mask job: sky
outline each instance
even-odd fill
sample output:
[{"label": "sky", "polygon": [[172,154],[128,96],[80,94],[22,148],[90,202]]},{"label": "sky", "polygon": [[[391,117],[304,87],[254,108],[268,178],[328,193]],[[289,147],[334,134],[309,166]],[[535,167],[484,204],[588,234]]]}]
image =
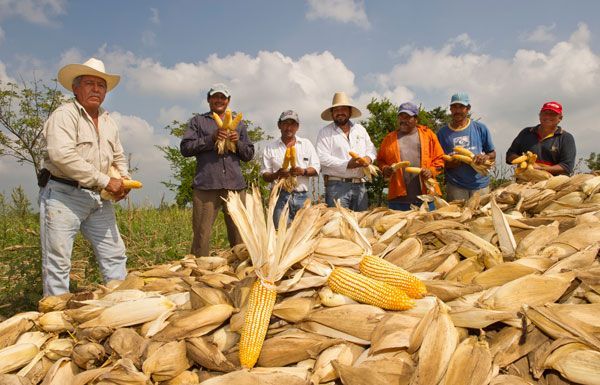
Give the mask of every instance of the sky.
[{"label": "sky", "polygon": [[[410,100],[426,108],[447,107],[451,94],[461,90],[470,94],[473,116],[489,126],[498,155],[503,157],[512,140],[523,127],[538,124],[537,114],[544,101],[557,100],[565,107],[562,127],[574,135],[579,159],[598,151],[600,102],[600,1],[580,0],[567,3],[558,0],[450,1],[299,0],[215,1],[104,0],[100,2],[55,0],[0,0],[0,81],[5,83],[35,78],[51,83],[62,66],[95,57],[104,61],[108,72],[121,75],[121,83],[109,94],[103,104],[120,126],[122,143],[138,170],[134,177],[144,182],[144,189],[131,194],[135,204],[156,204],[162,200],[173,201],[173,195],[160,182],[171,179],[171,170],[156,145],[178,145],[178,140],[169,136],[165,126],[175,120],[185,123],[193,114],[207,111],[206,93],[213,83],[225,82],[232,92],[230,107],[277,138],[276,120],[283,110],[295,109],[301,120],[299,135],[315,140],[319,129],[327,123],[319,118],[337,90],[346,92],[366,118],[366,105],[374,98],[387,98],[397,105]],[[0,157],[0,192],[8,193],[21,184],[34,203],[38,192],[30,165],[20,165],[8,157]]]}]

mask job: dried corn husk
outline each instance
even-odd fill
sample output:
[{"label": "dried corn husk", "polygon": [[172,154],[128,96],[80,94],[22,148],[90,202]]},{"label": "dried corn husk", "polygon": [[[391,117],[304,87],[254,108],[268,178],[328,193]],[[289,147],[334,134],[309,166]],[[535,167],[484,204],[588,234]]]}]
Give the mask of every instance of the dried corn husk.
[{"label": "dried corn husk", "polygon": [[175,305],[173,302],[162,296],[154,296],[135,300],[118,303],[106,309],[97,317],[80,325],[81,328],[95,327],[100,326],[116,328],[140,324],[153,320],[165,312],[174,309]]},{"label": "dried corn husk", "polygon": [[296,363],[312,357],[316,357],[321,351],[331,346],[343,342],[339,339],[335,339],[322,336],[318,334],[309,333],[296,329],[291,329],[265,340],[261,352],[258,362],[258,366],[269,367],[274,367],[283,366]]},{"label": "dried corn husk", "polygon": [[144,362],[142,367],[143,371],[146,375],[151,376],[154,381],[166,381],[175,377],[191,366],[186,354],[186,345],[185,341],[173,341],[163,345],[152,353],[148,357]]},{"label": "dried corn husk", "polygon": [[206,340],[205,337],[195,337],[187,340],[186,344],[188,357],[197,364],[207,369],[224,372],[230,372],[239,369],[239,367],[230,362],[219,349],[217,345]]},{"label": "dried corn husk", "polygon": [[31,343],[24,343],[7,347],[0,350],[0,374],[8,373],[26,365],[35,357],[39,350],[35,344]]},{"label": "dried corn husk", "polygon": [[590,349],[586,345],[579,343],[571,343],[562,346],[553,351],[545,361],[544,366],[559,371],[566,379],[582,384],[596,385],[600,384],[600,352]]},{"label": "dried corn husk", "polygon": [[71,357],[73,362],[78,366],[83,369],[88,370],[93,369],[99,366],[104,362],[105,350],[103,346],[99,344],[92,342],[86,342],[77,345],[73,347]]},{"label": "dried corn husk", "polygon": [[154,336],[154,340],[161,341],[169,341],[176,339],[201,336],[217,328],[230,317],[233,311],[233,307],[225,304],[214,305],[206,306],[198,310],[195,310],[186,315],[171,321],[166,327]]},{"label": "dried corn husk", "polygon": [[489,383],[493,373],[492,358],[487,341],[479,340],[475,337],[471,336],[462,341],[458,346],[451,357],[445,378],[443,383],[449,385],[457,384],[474,385],[478,384],[485,385]]},{"label": "dried corn husk", "polygon": [[48,358],[55,361],[63,357],[70,357],[75,343],[72,339],[68,338],[62,338],[49,341],[46,345],[44,349]]},{"label": "dried corn husk", "polygon": [[308,315],[307,320],[316,322],[351,335],[368,341],[374,329],[386,312],[376,306],[361,304],[351,304],[315,311]]},{"label": "dried corn husk", "polygon": [[74,326],[67,320],[63,311],[54,311],[43,314],[37,321],[39,325],[43,330],[47,332],[51,332],[60,333],[66,331],[74,331]]}]

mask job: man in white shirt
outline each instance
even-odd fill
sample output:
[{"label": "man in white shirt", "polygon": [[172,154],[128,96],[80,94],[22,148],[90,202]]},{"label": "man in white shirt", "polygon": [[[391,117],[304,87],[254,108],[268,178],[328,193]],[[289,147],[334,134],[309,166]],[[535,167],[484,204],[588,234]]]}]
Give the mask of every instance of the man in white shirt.
[{"label": "man in white shirt", "polygon": [[[313,145],[309,140],[296,135],[299,128],[299,119],[297,113],[290,109],[281,113],[278,122],[278,127],[282,136],[268,144],[263,152],[261,175],[265,181],[272,182],[292,176],[296,177],[297,183],[292,191],[281,190],[274,212],[273,219],[277,227],[285,203],[289,204],[288,224],[294,218],[298,210],[303,207],[304,202],[308,199],[308,184],[311,176],[317,176],[320,168],[319,159]],[[295,147],[295,167],[282,169],[287,148]]]},{"label": "man in white shirt", "polygon": [[368,200],[363,169],[364,165],[361,161],[350,156],[350,152],[356,153],[370,165],[376,157],[376,150],[365,128],[358,123],[353,123],[349,119],[360,117],[362,112],[351,104],[345,93],[338,92],[333,97],[332,106],[323,111],[321,117],[324,121],[334,121],[320,130],[317,140],[317,153],[322,166],[322,172],[325,184],[326,202],[329,207],[335,207],[335,200],[339,199],[342,206],[355,211],[363,211],[368,209]]}]

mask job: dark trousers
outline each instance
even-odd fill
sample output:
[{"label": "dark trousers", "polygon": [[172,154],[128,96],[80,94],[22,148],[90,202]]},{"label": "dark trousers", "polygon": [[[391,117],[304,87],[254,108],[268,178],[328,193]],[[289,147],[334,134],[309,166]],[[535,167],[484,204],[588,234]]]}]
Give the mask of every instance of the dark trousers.
[{"label": "dark trousers", "polygon": [[[215,190],[193,190],[193,216],[192,220],[193,230],[193,237],[191,253],[198,257],[209,256],[211,232],[219,210],[223,210],[229,243],[232,247],[243,242],[239,233],[232,219],[227,212],[226,204],[223,198],[227,198],[228,190],[223,189]],[[245,190],[239,191],[242,201],[245,197]]]}]

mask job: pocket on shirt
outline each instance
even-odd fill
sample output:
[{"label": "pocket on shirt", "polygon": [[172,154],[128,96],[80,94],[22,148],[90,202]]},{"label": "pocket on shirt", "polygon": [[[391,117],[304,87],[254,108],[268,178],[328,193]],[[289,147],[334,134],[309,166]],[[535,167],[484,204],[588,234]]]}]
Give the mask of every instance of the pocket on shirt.
[{"label": "pocket on shirt", "polygon": [[80,156],[86,160],[89,158],[91,152],[95,142],[96,142],[96,138],[88,133],[80,132],[77,139],[76,149]]}]

